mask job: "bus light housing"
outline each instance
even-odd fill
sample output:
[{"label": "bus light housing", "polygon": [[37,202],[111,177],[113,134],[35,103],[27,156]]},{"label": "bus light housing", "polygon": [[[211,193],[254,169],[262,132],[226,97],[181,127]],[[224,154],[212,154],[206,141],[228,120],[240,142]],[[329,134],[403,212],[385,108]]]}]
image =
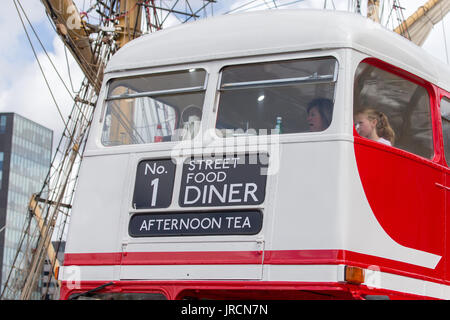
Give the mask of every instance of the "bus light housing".
[{"label": "bus light housing", "polygon": [[364,269],[358,267],[350,266],[345,266],[345,276],[344,278],[346,282],[353,284],[360,284],[364,283],[365,279],[365,276]]}]

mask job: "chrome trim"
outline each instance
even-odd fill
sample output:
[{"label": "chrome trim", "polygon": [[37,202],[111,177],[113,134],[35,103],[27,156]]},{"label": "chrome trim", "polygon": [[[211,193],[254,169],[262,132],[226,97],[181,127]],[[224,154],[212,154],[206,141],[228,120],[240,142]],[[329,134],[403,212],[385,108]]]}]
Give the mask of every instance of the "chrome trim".
[{"label": "chrome trim", "polygon": [[206,89],[206,83],[202,86],[193,87],[187,88],[181,88],[165,90],[153,91],[136,93],[134,94],[125,94],[112,96],[108,97],[105,99],[106,101],[133,98],[146,97],[175,94],[182,93],[198,92],[203,91]]},{"label": "chrome trim", "polygon": [[296,84],[300,84],[325,83],[330,83],[336,81],[336,74],[332,75],[322,75],[320,76],[316,75],[305,77],[290,78],[282,79],[262,80],[256,81],[240,82],[223,84],[220,89],[221,91],[238,89],[257,88],[269,87]]}]

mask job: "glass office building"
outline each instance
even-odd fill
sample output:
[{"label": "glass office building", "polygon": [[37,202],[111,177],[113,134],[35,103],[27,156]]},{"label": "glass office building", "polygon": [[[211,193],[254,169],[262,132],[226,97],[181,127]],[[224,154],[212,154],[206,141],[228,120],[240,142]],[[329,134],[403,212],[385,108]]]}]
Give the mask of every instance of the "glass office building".
[{"label": "glass office building", "polygon": [[28,204],[33,193],[39,192],[48,173],[51,161],[53,132],[45,127],[14,113],[0,113],[0,263],[2,270],[0,275],[2,290],[15,256],[25,222],[28,215]]}]

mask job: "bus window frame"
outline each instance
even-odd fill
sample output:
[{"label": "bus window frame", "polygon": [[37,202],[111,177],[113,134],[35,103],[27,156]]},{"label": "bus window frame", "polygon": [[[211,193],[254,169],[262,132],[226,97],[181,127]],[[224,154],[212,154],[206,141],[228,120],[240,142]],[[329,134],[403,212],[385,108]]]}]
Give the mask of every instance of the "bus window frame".
[{"label": "bus window frame", "polygon": [[[108,110],[108,103],[111,101],[129,98],[151,97],[155,94],[160,94],[161,92],[174,93],[204,92],[203,103],[201,106],[202,114],[201,123],[206,115],[205,111],[207,106],[206,101],[208,89],[210,85],[211,73],[215,71],[206,63],[196,63],[194,64],[187,64],[180,66],[179,65],[175,66],[152,67],[144,69],[135,69],[131,70],[114,72],[105,77],[106,84],[103,88],[99,98],[102,104],[102,107],[98,123],[96,142],[97,145],[106,150],[113,150],[117,148],[138,148],[144,146],[155,146],[155,143],[122,144],[109,146],[104,144],[102,138],[105,122],[104,124]],[[198,69],[205,72],[205,78],[202,86],[195,87],[188,87],[186,92],[181,89],[173,89],[139,93],[134,95],[118,97],[120,96],[108,97],[111,85],[114,81],[119,79],[154,75],[167,73],[188,72],[192,69]],[[154,150],[169,149],[181,141],[166,141],[163,143],[157,143],[158,147]],[[196,89],[192,91],[189,89]]]},{"label": "bus window frame", "polygon": [[448,99],[450,102],[450,92],[445,91],[444,89],[438,88],[437,89],[437,97],[439,97],[437,107],[437,114],[438,112],[437,121],[439,125],[440,146],[441,161],[442,165],[446,167],[446,168],[450,168],[450,159],[446,159],[445,156],[445,150],[443,132],[443,128],[441,112],[441,103],[444,98]]},{"label": "bus window frame", "polygon": [[[433,153],[430,159],[403,149],[398,148],[394,146],[389,146],[363,138],[357,133],[353,124],[354,135],[361,141],[368,141],[368,143],[372,142],[374,146],[378,146],[381,148],[388,148],[389,151],[394,151],[403,155],[411,156],[422,161],[426,161],[427,163],[442,164],[442,150],[440,146],[442,143],[442,136],[439,132],[442,128],[439,122],[440,120],[440,110],[437,109],[438,104],[436,86],[416,75],[401,68],[374,57],[366,57],[359,61],[353,71],[352,85],[353,85],[352,92],[354,96],[354,87],[356,71],[360,64],[365,63],[374,67],[402,78],[424,88],[427,91],[429,99],[429,103],[432,131]],[[352,107],[354,111],[354,101]]]},{"label": "bus window frame", "polygon": [[[216,126],[219,113],[219,106],[221,99],[221,95],[222,91],[228,91],[221,88],[223,70],[228,67],[232,67],[245,66],[251,64],[260,64],[276,62],[287,62],[297,60],[299,60],[333,58],[336,62],[336,67],[333,74],[335,88],[333,94],[333,109],[332,118],[330,124],[325,130],[317,132],[305,132],[285,133],[277,135],[280,142],[312,135],[316,135],[329,134],[329,130],[334,126],[336,115],[335,111],[336,101],[336,97],[338,92],[339,84],[343,81],[344,75],[340,75],[342,72],[341,68],[345,60],[344,55],[341,50],[345,50],[345,48],[341,48],[338,50],[331,50],[326,52],[316,51],[306,54],[303,52],[285,53],[281,53],[273,55],[268,55],[256,58],[250,56],[233,59],[228,59],[233,61],[226,61],[220,64],[216,70],[218,77],[215,87],[215,96],[213,108],[214,116],[214,122],[208,123],[208,127],[211,128],[215,139],[220,140],[235,139],[240,137],[223,137],[218,135]],[[252,135],[244,135],[244,139],[249,139],[248,144],[251,144]],[[269,137],[272,135],[261,135],[261,137]],[[282,81],[287,79],[285,77]],[[259,135],[255,137],[260,137]]]}]

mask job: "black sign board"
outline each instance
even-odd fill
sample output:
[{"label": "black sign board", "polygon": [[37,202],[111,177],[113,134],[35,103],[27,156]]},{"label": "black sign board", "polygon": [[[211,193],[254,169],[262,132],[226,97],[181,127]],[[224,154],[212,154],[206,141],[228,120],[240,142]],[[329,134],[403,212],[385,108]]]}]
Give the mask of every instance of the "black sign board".
[{"label": "black sign board", "polygon": [[172,192],[175,174],[175,164],[170,160],[145,160],[138,163],[133,198],[133,207],[136,209],[165,208],[170,206],[172,198]]},{"label": "black sign board", "polygon": [[240,211],[220,212],[198,213],[176,213],[154,214],[149,213],[141,214],[136,214],[131,217],[129,224],[129,236],[134,237],[176,236],[222,235],[251,235],[259,233],[262,227],[262,213],[255,210],[253,211]]},{"label": "black sign board", "polygon": [[247,154],[245,155],[223,156],[212,158],[189,158],[184,162],[181,183],[179,199],[179,206],[184,207],[228,206],[247,205],[257,205],[262,203],[265,199],[267,160],[267,155],[262,156],[255,154],[251,155]]}]

